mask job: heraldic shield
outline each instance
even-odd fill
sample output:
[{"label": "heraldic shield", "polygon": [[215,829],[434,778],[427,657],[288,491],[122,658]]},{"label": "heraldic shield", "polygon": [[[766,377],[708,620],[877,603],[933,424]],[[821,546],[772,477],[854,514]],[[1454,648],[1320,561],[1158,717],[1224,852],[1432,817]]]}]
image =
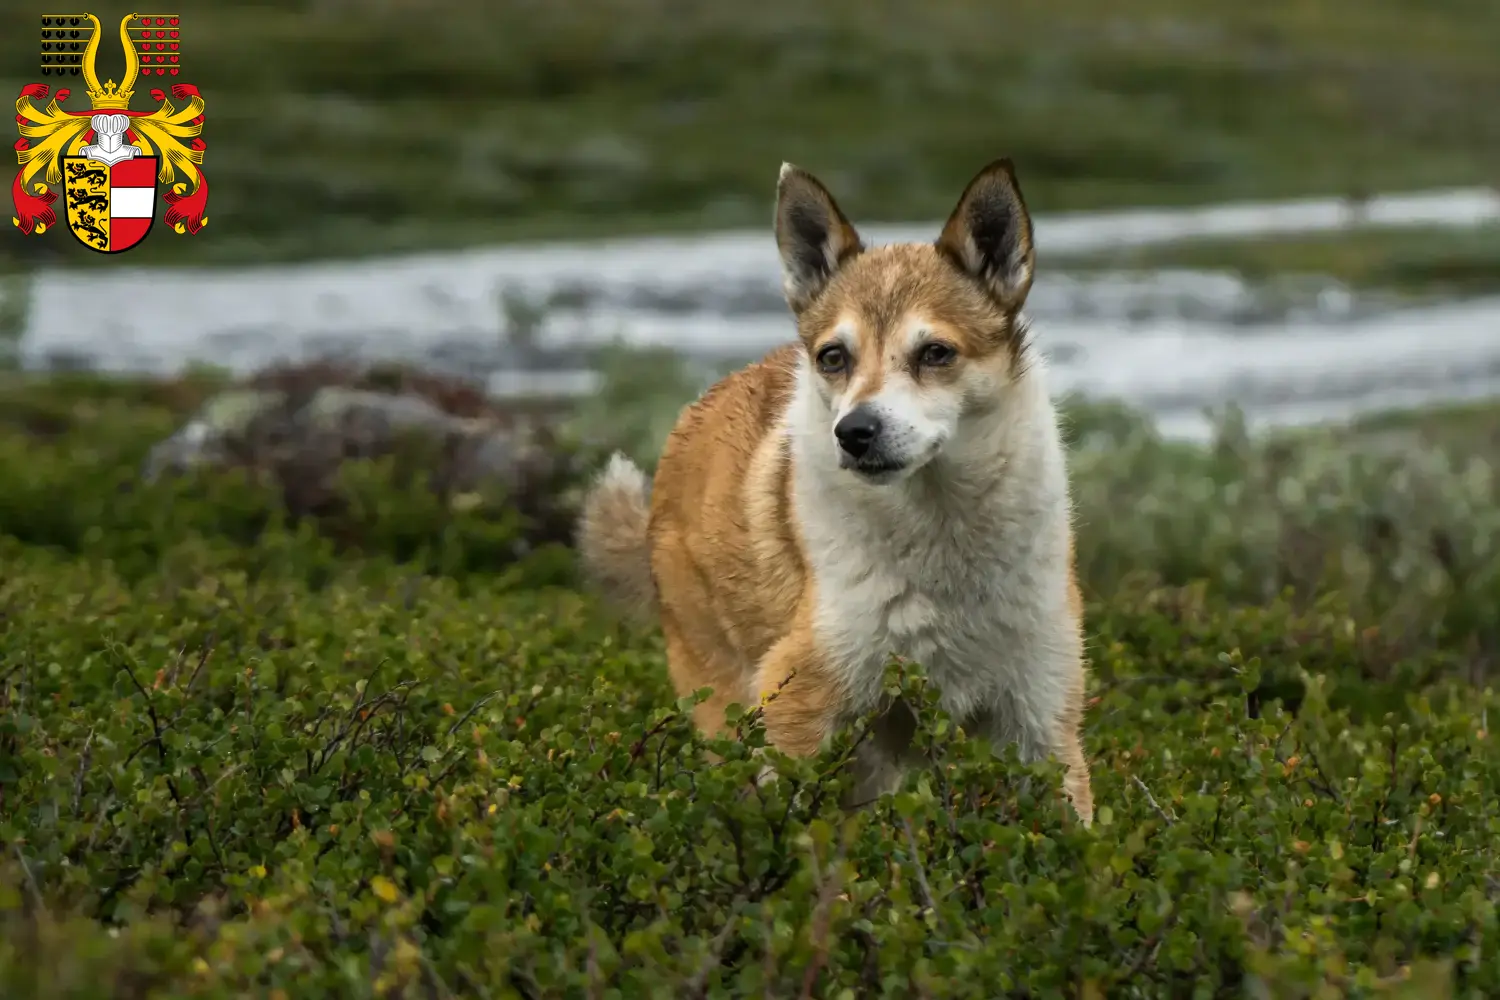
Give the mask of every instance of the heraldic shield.
[{"label": "heraldic shield", "polygon": [[101,253],[120,253],[137,245],[148,235],[154,222],[157,193],[156,187],[159,163],[156,156],[139,156],[108,163],[88,155],[62,157],[67,223],[74,236],[87,247]]}]

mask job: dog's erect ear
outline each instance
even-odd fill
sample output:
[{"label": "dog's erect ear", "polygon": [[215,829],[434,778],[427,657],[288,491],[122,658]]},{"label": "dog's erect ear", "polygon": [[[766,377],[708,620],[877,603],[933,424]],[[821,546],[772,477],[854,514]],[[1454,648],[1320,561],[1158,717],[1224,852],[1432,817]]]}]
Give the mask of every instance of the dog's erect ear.
[{"label": "dog's erect ear", "polygon": [[793,311],[800,314],[818,296],[841,265],[864,249],[859,235],[845,217],[826,188],[811,174],[789,163],[783,163],[778,180],[775,235],[783,266],[785,295]]},{"label": "dog's erect ear", "polygon": [[1021,308],[1031,287],[1035,262],[1032,224],[1016,179],[1012,162],[1007,158],[993,161],[969,183],[937,241],[937,247],[965,271],[980,281],[1003,309],[1013,313]]}]

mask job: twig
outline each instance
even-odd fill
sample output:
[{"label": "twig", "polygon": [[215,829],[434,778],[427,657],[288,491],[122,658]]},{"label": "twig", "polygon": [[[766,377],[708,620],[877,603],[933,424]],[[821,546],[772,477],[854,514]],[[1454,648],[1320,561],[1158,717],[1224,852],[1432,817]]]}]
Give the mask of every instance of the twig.
[{"label": "twig", "polygon": [[918,885],[926,908],[935,913],[937,908],[926,877],[924,868],[918,855],[918,846],[910,820],[903,817],[902,822],[910,848],[912,861],[916,872]]},{"label": "twig", "polygon": [[183,803],[168,763],[165,745],[162,739],[165,729],[156,710],[151,694],[142,684],[128,660],[122,654],[119,663],[145,701],[147,713],[152,726],[154,744],[156,748],[159,762],[164,774],[165,781],[174,803],[180,808]]},{"label": "twig", "polygon": [[212,631],[205,641],[205,645],[197,663],[183,691],[184,695],[191,693],[199,676],[215,648],[214,641],[215,637]]},{"label": "twig", "polygon": [[158,741],[160,737],[172,731],[174,725],[173,721],[168,721],[159,731],[155,731],[150,735],[141,740],[130,752],[123,761],[123,765],[127,766],[135,760],[141,753],[150,748],[158,748]]},{"label": "twig", "polygon": [[496,691],[480,699],[458,719],[452,725],[445,736],[450,737],[479,711],[483,707],[495,698],[500,692]]},{"label": "twig", "polygon": [[1116,982],[1122,984],[1131,982],[1144,968],[1147,962],[1152,960],[1159,950],[1161,942],[1161,934],[1159,933],[1149,938],[1141,944],[1139,951],[1130,966],[1117,975]]},{"label": "twig", "polygon": [[1118,678],[1097,685],[1095,693],[1101,695],[1106,692],[1139,684],[1170,684],[1182,680],[1181,675],[1141,675]]},{"label": "twig", "polygon": [[419,950],[419,961],[427,977],[429,986],[434,994],[444,998],[454,997],[453,993],[441,976],[435,964],[425,952]]},{"label": "twig", "polygon": [[827,961],[829,949],[827,940],[829,919],[837,883],[837,869],[844,859],[847,843],[841,840],[837,851],[831,861],[826,877],[817,872],[816,850],[811,854],[816,876],[821,882],[819,894],[813,917],[812,940],[814,944],[814,955],[805,972],[800,995],[801,1000],[810,1000],[819,974]]},{"label": "twig", "polygon": [[1412,834],[1407,846],[1407,852],[1408,858],[1414,860],[1417,847],[1423,828],[1423,817],[1419,812],[1415,818]]},{"label": "twig", "polygon": [[474,995],[479,997],[483,1000],[489,1000],[491,994],[474,972],[466,963],[459,962],[456,966],[456,975],[470,991]]},{"label": "twig", "polygon": [[[677,721],[678,716],[675,712],[667,715],[643,734],[638,740],[633,743],[629,751],[627,766],[635,763],[644,753],[650,739],[662,733],[668,726]],[[606,761],[596,774],[596,778],[602,778],[608,770],[608,762]]]},{"label": "twig", "polygon": [[589,983],[588,994],[589,1000],[597,1000],[601,995],[601,971],[598,960],[598,948],[596,936],[590,933],[586,964],[586,971],[588,975]]},{"label": "twig", "polygon": [[95,730],[91,727],[81,754],[81,758],[78,773],[75,779],[72,811],[76,817],[81,805],[85,777],[91,762],[91,747],[94,736]]},{"label": "twig", "polygon": [[1175,824],[1175,819],[1162,808],[1152,794],[1149,789],[1145,784],[1138,776],[1132,775],[1132,780],[1145,796],[1149,804],[1154,810],[1169,826]]},{"label": "twig", "polygon": [[1310,747],[1306,750],[1308,760],[1317,777],[1315,781],[1311,776],[1304,775],[1303,780],[1316,791],[1340,805],[1344,805],[1342,797],[1333,784],[1322,767],[1315,750]]},{"label": "twig", "polygon": [[30,867],[26,860],[19,844],[13,844],[13,849],[31,891],[35,905],[40,912],[47,914],[47,908],[41,894],[38,884]]},{"label": "twig", "polygon": [[701,998],[707,995],[708,978],[714,967],[720,964],[724,949],[737,921],[740,909],[746,899],[742,894],[733,900],[726,916],[724,925],[711,941],[708,951],[684,990],[684,995]]},{"label": "twig", "polygon": [[0,685],[8,682],[10,678],[22,669],[22,667],[27,665],[27,661],[18,659],[11,667],[0,674]]},{"label": "twig", "polygon": [[165,686],[169,688],[175,686],[181,668],[186,656],[186,642],[180,646],[170,671],[165,677]]}]

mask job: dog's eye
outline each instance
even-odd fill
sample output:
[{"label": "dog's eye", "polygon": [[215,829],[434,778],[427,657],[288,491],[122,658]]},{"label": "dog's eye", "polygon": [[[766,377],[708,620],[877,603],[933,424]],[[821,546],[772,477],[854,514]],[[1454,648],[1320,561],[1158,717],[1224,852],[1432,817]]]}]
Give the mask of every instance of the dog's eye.
[{"label": "dog's eye", "polygon": [[845,367],[847,358],[846,353],[840,345],[829,345],[820,350],[816,356],[817,363],[821,371],[830,374],[837,373]]},{"label": "dog's eye", "polygon": [[921,364],[928,366],[941,366],[949,364],[956,358],[957,352],[950,346],[942,343],[934,342],[925,345],[920,351],[919,358]]}]

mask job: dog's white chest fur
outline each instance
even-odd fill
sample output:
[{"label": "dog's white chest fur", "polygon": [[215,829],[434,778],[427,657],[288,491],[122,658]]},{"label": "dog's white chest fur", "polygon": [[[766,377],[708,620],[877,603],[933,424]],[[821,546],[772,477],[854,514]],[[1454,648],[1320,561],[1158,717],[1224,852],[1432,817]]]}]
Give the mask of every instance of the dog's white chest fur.
[{"label": "dog's white chest fur", "polygon": [[882,673],[892,653],[922,663],[940,689],[943,706],[962,723],[980,722],[991,738],[1020,738],[1024,752],[1043,750],[1029,738],[1048,731],[1066,701],[1066,686],[1079,654],[1077,634],[1067,610],[1068,497],[1063,457],[1046,391],[1035,385],[1016,401],[1016,412],[996,413],[993,431],[959,447],[906,481],[878,486],[857,482],[849,471],[839,469],[828,432],[798,421],[817,410],[805,400],[794,401],[787,416],[794,454],[794,509],[815,584],[817,642],[842,686],[850,712],[866,711],[880,701]]}]

